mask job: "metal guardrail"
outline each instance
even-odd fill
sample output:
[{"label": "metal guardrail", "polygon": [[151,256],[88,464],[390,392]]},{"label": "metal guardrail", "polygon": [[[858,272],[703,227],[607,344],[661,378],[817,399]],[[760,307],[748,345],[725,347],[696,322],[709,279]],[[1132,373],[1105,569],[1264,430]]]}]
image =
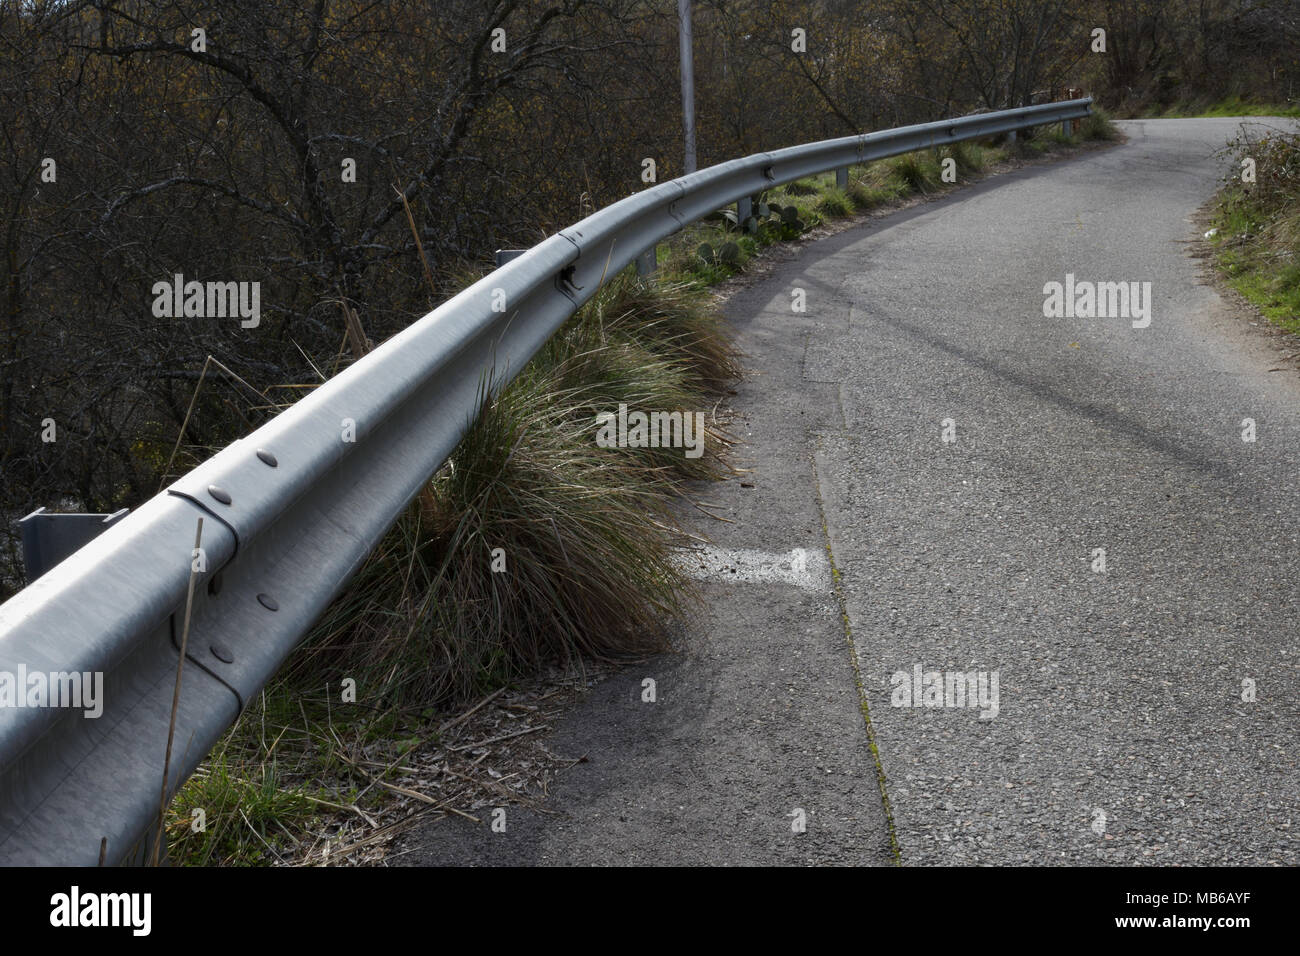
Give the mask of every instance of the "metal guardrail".
[{"label": "metal guardrail", "polygon": [[[780,184],[892,155],[1086,117],[1091,98],[990,113],[813,143],[729,161],[644,190],[595,213],[503,265],[391,339],[264,425],[215,455],[0,605],[0,674],[102,672],[102,715],[93,718],[76,708],[0,705],[0,863],[96,865],[104,840],[109,863],[137,854],[157,816],[197,519],[202,517],[206,568],[195,591],[167,790],[174,793],[295,647],[412,499],[450,455],[478,409],[484,388],[495,395],[597,287],[663,239],[713,211]],[[508,310],[493,310],[503,292]]]}]

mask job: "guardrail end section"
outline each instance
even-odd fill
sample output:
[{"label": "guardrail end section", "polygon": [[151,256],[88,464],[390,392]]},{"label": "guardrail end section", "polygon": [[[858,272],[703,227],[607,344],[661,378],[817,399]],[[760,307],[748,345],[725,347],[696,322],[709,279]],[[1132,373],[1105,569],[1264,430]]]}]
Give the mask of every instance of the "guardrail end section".
[{"label": "guardrail end section", "polygon": [[97,536],[129,512],[124,508],[110,514],[52,513],[41,507],[19,521],[26,581],[30,584]]}]

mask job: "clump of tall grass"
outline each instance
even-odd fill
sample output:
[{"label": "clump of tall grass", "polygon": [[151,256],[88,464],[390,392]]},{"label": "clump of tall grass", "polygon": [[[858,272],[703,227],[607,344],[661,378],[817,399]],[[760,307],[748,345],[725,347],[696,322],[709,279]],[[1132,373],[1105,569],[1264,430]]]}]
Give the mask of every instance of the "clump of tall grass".
[{"label": "clump of tall grass", "polygon": [[836,187],[825,189],[817,201],[816,208],[818,212],[827,217],[840,217],[850,215],[855,207],[855,203],[851,200],[847,192]]},{"label": "clump of tall grass", "polygon": [[822,190],[815,179],[808,180],[796,180],[788,183],[782,188],[787,195],[794,196],[813,196],[818,195]]},{"label": "clump of tall grass", "polygon": [[[489,401],[431,485],[432,492],[404,515],[319,625],[299,666],[356,677],[389,702],[458,703],[551,662],[637,657],[666,649],[672,620],[691,602],[691,587],[672,554],[686,539],[674,520],[674,494],[687,480],[717,477],[724,473],[727,437],[712,414],[720,393],[739,373],[738,359],[706,294],[672,283],[652,285],[621,275],[561,329],[515,381]],[[687,458],[684,448],[601,448],[596,443],[597,417],[622,405],[631,410],[699,413],[705,422],[703,454]]]},{"label": "clump of tall grass", "polygon": [[983,169],[986,164],[985,153],[984,149],[976,143],[962,140],[952,143],[943,149],[945,156],[954,160],[958,171],[964,173],[977,172]]},{"label": "clump of tall grass", "polygon": [[914,152],[901,155],[890,162],[894,176],[910,191],[925,193],[935,188],[939,181],[939,166],[928,152]]},{"label": "clump of tall grass", "polygon": [[1093,104],[1090,113],[1082,119],[1075,122],[1073,138],[1082,141],[1094,141],[1109,142],[1119,139],[1120,133],[1109,112],[1100,106]]},{"label": "clump of tall grass", "polygon": [[687,386],[710,394],[722,392],[741,375],[742,368],[728,331],[710,296],[684,283],[662,280],[652,283],[643,282],[630,273],[624,273],[613,280],[586,306],[569,329],[591,329],[632,339],[659,356],[679,363],[685,372]]}]

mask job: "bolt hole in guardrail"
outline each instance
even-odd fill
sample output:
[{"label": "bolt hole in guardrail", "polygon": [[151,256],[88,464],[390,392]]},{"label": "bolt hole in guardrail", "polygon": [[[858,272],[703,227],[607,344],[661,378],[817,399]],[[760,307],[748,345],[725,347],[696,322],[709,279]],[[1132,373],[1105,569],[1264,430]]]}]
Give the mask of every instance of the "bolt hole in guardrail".
[{"label": "bolt hole in guardrail", "polygon": [[[0,863],[96,865],[103,837],[118,862],[156,822],[178,656],[170,635],[178,632],[187,607],[192,530],[208,496],[226,506],[239,489],[242,508],[226,510],[203,542],[216,573],[208,582],[208,595],[220,593],[222,571],[241,581],[273,581],[294,598],[286,611],[265,591],[253,602],[224,602],[219,614],[197,609],[189,639],[227,665],[219,676],[203,670],[186,682],[174,730],[188,743],[168,782],[172,793],[220,739],[247,701],[270,679],[395,521],[453,451],[482,401],[485,380],[495,395],[598,288],[602,280],[636,261],[652,267],[656,245],[694,219],[753,195],[756,185],[844,170],[849,155],[864,163],[963,139],[986,138],[1089,115],[1090,98],[974,115],[792,147],[728,162],[630,196],[527,250],[500,250],[500,267],[372,351],[243,439],[207,461],[98,534],[0,607],[0,670],[14,673],[38,660],[44,669],[105,672],[105,712],[91,729],[79,713],[45,708],[0,708]],[[317,436],[335,427],[339,408],[379,425],[354,443],[323,448]],[[493,310],[494,290],[504,290],[520,322]],[[263,467],[279,468],[276,482],[265,482]],[[690,213],[671,215],[669,202]]]}]

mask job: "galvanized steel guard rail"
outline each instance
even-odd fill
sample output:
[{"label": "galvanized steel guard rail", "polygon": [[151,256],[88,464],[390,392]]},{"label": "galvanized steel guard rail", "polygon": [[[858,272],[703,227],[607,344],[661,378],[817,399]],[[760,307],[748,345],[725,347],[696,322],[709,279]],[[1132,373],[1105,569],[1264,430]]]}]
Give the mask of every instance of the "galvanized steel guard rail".
[{"label": "galvanized steel guard rail", "polygon": [[[127,859],[156,824],[197,517],[202,517],[206,566],[195,592],[168,786],[174,792],[291,652],[404,509],[453,450],[477,409],[481,385],[496,390],[509,381],[599,285],[666,237],[715,210],[793,180],[905,152],[1086,117],[1090,98],[976,115],[803,145],[726,162],[644,190],[595,213],[503,265],[391,339],[248,436],[228,446],[0,606],[0,673],[98,672],[104,675],[102,716],[88,718],[81,709],[0,706],[0,863],[96,865],[105,839],[109,863]],[[355,424],[355,442],[342,440],[347,419]],[[503,291],[508,309],[492,309]]]}]

